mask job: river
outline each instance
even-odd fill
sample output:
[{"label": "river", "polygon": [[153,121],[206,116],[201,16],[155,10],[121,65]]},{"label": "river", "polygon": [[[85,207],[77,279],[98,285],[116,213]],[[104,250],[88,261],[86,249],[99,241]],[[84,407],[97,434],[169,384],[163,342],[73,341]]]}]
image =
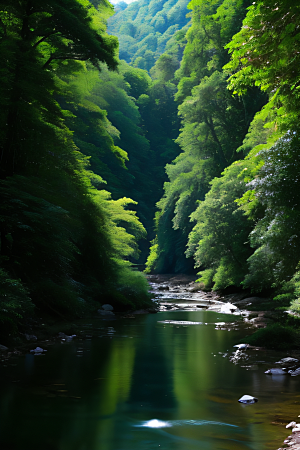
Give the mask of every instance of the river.
[{"label": "river", "polygon": [[[241,326],[230,325],[229,329],[221,323],[241,323],[239,317],[208,311],[182,311],[178,310],[138,316],[134,319],[97,320],[81,323],[87,338],[70,342],[50,342],[44,344],[47,352],[39,357],[29,354],[12,357],[0,366],[0,446],[1,450],[214,450],[277,449],[288,433],[283,425],[300,414],[300,377],[268,376],[264,372],[269,366],[264,361],[275,361],[282,355],[255,351],[236,363],[229,358],[241,336],[248,332]],[[258,397],[258,403],[251,405],[239,404],[238,400],[244,393]]]}]

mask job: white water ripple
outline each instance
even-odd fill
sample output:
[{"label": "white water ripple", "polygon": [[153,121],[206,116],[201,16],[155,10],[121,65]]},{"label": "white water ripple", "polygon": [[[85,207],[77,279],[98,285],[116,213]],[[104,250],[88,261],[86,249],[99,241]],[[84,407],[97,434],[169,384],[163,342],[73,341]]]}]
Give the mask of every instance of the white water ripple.
[{"label": "white water ripple", "polygon": [[142,422],[139,424],[133,426],[137,427],[160,428],[164,428],[176,426],[188,426],[186,425],[195,426],[211,425],[226,426],[232,427],[239,428],[237,427],[239,426],[226,423],[213,421],[203,420],[184,420],[166,421],[162,421],[157,419],[153,419],[145,422]]},{"label": "white water ripple", "polygon": [[204,322],[187,321],[168,320],[167,320],[163,320],[165,321],[156,321],[159,323],[169,324],[180,325],[202,325],[203,323]]}]

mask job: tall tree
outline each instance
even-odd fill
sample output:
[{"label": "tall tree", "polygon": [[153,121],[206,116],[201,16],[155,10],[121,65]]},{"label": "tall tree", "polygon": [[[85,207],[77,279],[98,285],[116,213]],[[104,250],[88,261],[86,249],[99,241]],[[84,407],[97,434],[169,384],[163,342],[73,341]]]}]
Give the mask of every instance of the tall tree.
[{"label": "tall tree", "polygon": [[[38,147],[45,132],[45,123],[55,123],[57,127],[62,127],[62,115],[55,100],[51,94],[55,88],[53,84],[53,71],[61,61],[70,60],[81,60],[90,61],[99,68],[99,62],[104,62],[112,69],[117,67],[115,52],[117,48],[117,40],[96,30],[92,19],[98,14],[91,4],[73,0],[67,0],[63,3],[53,0],[49,0],[42,3],[36,0],[24,0],[20,1],[3,2],[0,7],[1,51],[9,62],[2,75],[3,79],[1,96],[3,109],[2,116],[1,156],[1,173],[4,177],[26,167],[36,169],[35,156],[31,149]],[[35,122],[35,127],[31,126],[31,122]]]}]

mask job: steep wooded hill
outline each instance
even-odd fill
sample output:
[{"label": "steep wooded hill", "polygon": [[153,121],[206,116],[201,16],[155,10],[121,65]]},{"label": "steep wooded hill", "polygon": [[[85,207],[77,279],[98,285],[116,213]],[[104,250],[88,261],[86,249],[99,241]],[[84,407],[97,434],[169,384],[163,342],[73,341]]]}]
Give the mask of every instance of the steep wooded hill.
[{"label": "steep wooded hill", "polygon": [[108,32],[118,37],[120,49],[119,57],[137,67],[145,69],[149,71],[160,55],[166,51],[169,53],[178,54],[180,60],[182,55],[182,47],[181,43],[184,38],[185,32],[189,22],[187,6],[189,0],[139,0],[128,5],[124,2],[118,3],[115,9],[116,13],[108,21]]}]

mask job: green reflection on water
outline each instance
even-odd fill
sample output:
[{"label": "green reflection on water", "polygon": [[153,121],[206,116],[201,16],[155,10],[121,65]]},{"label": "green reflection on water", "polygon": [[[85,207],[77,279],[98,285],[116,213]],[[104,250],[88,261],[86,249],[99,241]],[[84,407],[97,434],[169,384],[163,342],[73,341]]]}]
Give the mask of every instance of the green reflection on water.
[{"label": "green reflection on water", "polygon": [[[47,355],[36,357],[29,355],[10,361],[8,367],[1,368],[0,431],[0,450],[148,450],[152,449],[175,450],[221,450],[250,449],[261,450],[278,448],[286,433],[284,427],[272,423],[296,418],[299,413],[299,380],[288,377],[269,377],[264,374],[265,366],[258,366],[257,370],[251,371],[231,363],[224,355],[236,343],[243,332],[237,331],[215,330],[214,321],[232,321],[233,317],[198,311],[194,312],[167,312],[124,320],[109,322],[96,321],[94,326],[99,327],[98,336],[90,340],[49,347]],[[245,393],[260,398],[256,405],[241,405],[237,401]],[[168,319],[183,321],[198,321],[209,324],[187,326],[159,322]],[[164,428],[153,428],[141,425],[153,419],[166,422],[171,426]],[[115,334],[111,332],[110,326],[114,327]]]}]

